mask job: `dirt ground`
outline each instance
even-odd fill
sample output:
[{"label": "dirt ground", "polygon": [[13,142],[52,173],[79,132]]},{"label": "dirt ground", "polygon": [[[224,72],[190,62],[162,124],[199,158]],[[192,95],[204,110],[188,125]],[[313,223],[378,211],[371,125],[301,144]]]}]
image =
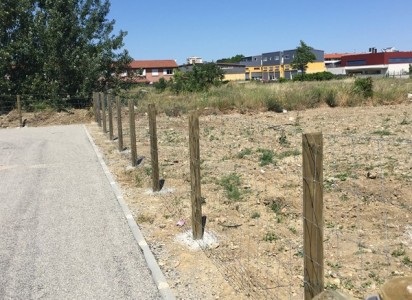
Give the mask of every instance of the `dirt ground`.
[{"label": "dirt ground", "polygon": [[[408,102],[394,106],[343,108],[322,108],[277,114],[272,112],[212,113],[207,110],[200,112],[200,148],[203,204],[202,209],[207,219],[205,229],[205,243],[193,243],[190,237],[191,224],[188,116],[170,117],[163,114],[157,116],[157,127],[160,173],[166,184],[158,194],[151,191],[151,174],[149,128],[147,114],[136,115],[137,153],[143,160],[136,168],[131,167],[127,108],[123,108],[123,133],[125,149],[119,152],[117,140],[109,140],[107,135],[93,120],[89,111],[44,115],[40,113],[25,116],[28,126],[59,124],[84,123],[102,152],[155,256],[178,299],[303,299],[304,270],[303,264],[302,169],[302,133],[323,132],[324,242],[324,259],[325,287],[332,289],[339,289],[359,299],[376,292],[388,278],[412,274],[412,224],[411,220],[412,176],[412,103]],[[18,126],[17,116],[14,112],[0,118],[0,127]],[[116,115],[113,135],[117,137]]]}]

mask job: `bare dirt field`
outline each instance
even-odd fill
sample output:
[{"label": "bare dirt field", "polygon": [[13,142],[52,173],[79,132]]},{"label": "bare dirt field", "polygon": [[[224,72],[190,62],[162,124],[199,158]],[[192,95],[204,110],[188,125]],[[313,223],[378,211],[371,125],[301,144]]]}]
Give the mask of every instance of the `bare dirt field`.
[{"label": "bare dirt field", "polygon": [[[323,108],[282,113],[260,112],[218,114],[202,110],[200,120],[200,146],[203,206],[203,213],[207,218],[205,230],[205,243],[192,243],[190,236],[191,224],[188,116],[170,117],[163,114],[157,116],[157,128],[160,172],[165,184],[161,192],[151,193],[151,175],[149,129],[147,115],[136,115],[137,153],[144,158],[139,167],[131,168],[127,110],[123,108],[123,133],[126,150],[118,152],[116,140],[110,141],[107,134],[91,120],[89,112],[81,111],[56,117],[51,121],[40,115],[26,115],[29,126],[48,125],[71,117],[73,122],[88,123],[87,127],[104,156],[107,164],[117,180],[132,211],[171,287],[179,299],[303,299],[304,272],[303,265],[302,172],[302,133],[323,132],[324,238],[324,274],[326,288],[338,289],[359,299],[376,292],[387,279],[412,273],[412,127],[412,103],[393,106],[342,108]],[[0,126],[18,126],[15,115],[0,117]]]}]

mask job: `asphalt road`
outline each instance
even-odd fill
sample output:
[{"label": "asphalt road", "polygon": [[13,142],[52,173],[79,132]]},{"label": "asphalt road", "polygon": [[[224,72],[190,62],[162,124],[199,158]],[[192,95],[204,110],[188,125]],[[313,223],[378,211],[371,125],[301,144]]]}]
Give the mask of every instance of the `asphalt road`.
[{"label": "asphalt road", "polygon": [[57,126],[55,127],[11,129],[0,130],[0,299],[157,299],[161,298],[143,256],[92,147],[82,126]]}]

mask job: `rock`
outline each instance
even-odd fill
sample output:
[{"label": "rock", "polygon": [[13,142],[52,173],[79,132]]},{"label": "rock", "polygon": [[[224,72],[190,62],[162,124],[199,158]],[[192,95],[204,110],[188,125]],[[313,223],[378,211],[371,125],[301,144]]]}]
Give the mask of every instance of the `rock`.
[{"label": "rock", "polygon": [[381,296],[382,300],[398,300],[402,299],[407,300],[412,300],[412,275],[407,277],[399,277],[388,280],[381,288]]},{"label": "rock", "polygon": [[324,291],[313,298],[312,300],[354,300],[356,299],[339,291],[327,290],[328,291]]},{"label": "rock", "polygon": [[370,179],[376,179],[377,177],[377,175],[375,173],[367,172],[367,178]]}]

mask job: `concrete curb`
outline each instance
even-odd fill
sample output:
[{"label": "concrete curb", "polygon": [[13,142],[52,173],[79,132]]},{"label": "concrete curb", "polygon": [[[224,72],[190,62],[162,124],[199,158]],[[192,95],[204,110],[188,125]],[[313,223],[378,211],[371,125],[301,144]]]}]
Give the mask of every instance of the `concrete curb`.
[{"label": "concrete curb", "polygon": [[94,142],[85,125],[83,125],[86,134],[96,154],[106,176],[110,184],[118,202],[127,220],[129,226],[138,244],[142,251],[149,268],[152,274],[153,279],[163,299],[171,300],[176,299],[169,286],[155,258],[143,236],[130,211],[130,210],[124,200],[120,190],[112,176],[104,160],[102,155],[97,147]]}]

